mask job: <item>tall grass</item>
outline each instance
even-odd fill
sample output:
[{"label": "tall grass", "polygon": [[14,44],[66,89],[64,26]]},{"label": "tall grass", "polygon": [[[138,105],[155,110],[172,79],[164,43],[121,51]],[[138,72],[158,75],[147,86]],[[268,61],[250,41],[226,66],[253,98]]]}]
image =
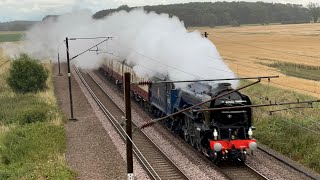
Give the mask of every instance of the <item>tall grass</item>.
[{"label": "tall grass", "polygon": [[[272,110],[278,110],[286,107],[274,107],[254,108],[253,123],[258,129],[254,132],[255,136],[259,142],[263,143],[298,162],[299,162],[320,173],[320,112],[319,114],[320,107],[319,103],[315,103],[312,108],[298,109],[294,109],[273,113],[271,116],[268,112]],[[278,102],[297,101],[298,98],[300,101],[307,100],[314,100],[316,98],[291,91],[268,86],[263,84],[259,84],[242,90],[243,93],[249,95],[255,104],[269,103],[270,100]],[[245,84],[248,82],[244,81],[241,83]],[[267,96],[269,100],[266,100]],[[302,106],[301,104],[296,106]],[[307,104],[305,107],[309,107]]]},{"label": "tall grass", "polygon": [[[5,102],[0,104],[0,179],[73,179],[76,175],[65,165],[64,152],[66,141],[63,124],[63,116],[58,107],[54,95],[52,79],[52,72],[50,71],[50,76],[47,83],[49,88],[45,91],[34,94],[17,94],[11,91],[5,80],[9,63],[1,67],[0,72],[0,102]],[[51,65],[46,66],[51,70]]]}]

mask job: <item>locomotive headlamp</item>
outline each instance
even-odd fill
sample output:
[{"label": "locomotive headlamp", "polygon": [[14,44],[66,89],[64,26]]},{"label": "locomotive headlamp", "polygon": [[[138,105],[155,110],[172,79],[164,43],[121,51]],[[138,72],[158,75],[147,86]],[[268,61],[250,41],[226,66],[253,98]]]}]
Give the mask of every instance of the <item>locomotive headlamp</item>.
[{"label": "locomotive headlamp", "polygon": [[222,145],[219,143],[215,143],[214,145],[214,149],[216,152],[220,152],[222,149]]},{"label": "locomotive headlamp", "polygon": [[213,137],[214,135],[214,140],[217,140],[218,134],[217,130],[215,129],[214,128]]},{"label": "locomotive headlamp", "polygon": [[249,139],[252,139],[253,131],[252,133],[252,128],[250,127],[248,131]]},{"label": "locomotive headlamp", "polygon": [[255,142],[250,142],[249,145],[250,150],[254,151],[255,150],[257,149],[257,143]]}]

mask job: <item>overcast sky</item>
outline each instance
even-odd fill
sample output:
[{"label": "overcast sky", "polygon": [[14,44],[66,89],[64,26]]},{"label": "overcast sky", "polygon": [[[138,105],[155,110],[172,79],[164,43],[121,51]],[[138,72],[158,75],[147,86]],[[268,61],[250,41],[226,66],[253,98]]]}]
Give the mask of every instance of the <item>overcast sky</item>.
[{"label": "overcast sky", "polygon": [[[0,22],[3,22],[15,20],[41,20],[45,15],[52,14],[61,14],[81,9],[89,9],[93,13],[104,9],[117,8],[118,6],[126,4],[131,7],[132,6],[154,5],[161,4],[186,3],[189,2],[195,2],[198,0],[0,0]],[[276,2],[285,3],[300,4],[305,5],[311,2],[316,2],[320,0],[259,0],[266,2]],[[197,2],[214,2],[218,0],[200,0]],[[257,0],[245,0],[250,2],[254,2]],[[224,0],[227,1],[234,1],[232,0]]]}]

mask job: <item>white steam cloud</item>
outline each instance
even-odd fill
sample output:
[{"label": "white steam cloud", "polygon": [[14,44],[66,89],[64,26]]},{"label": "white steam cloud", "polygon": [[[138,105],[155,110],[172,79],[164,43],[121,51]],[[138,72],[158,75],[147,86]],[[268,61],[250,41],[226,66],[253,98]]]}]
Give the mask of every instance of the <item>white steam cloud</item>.
[{"label": "white steam cloud", "polygon": [[[234,78],[235,75],[222,60],[214,44],[210,41],[202,36],[199,31],[188,32],[181,21],[176,17],[170,17],[166,14],[147,13],[142,9],[137,9],[130,12],[123,11],[115,13],[100,20],[93,20],[89,12],[83,11],[59,16],[57,20],[50,19],[34,26],[31,30],[26,33],[27,42],[24,51],[39,59],[48,58],[56,61],[58,49],[60,53],[60,60],[65,61],[66,48],[62,41],[66,38],[111,36],[113,38],[93,49],[98,50],[98,53],[91,51],[83,54],[74,59],[80,67],[89,68],[97,67],[103,62],[103,58],[110,58],[122,61],[126,60],[126,63],[133,67],[137,74],[146,77],[151,77],[155,75],[159,77],[175,80]],[[85,40],[78,39],[69,41],[69,47],[70,57],[72,57],[105,39]],[[238,81],[231,81],[233,87],[237,86]]]}]

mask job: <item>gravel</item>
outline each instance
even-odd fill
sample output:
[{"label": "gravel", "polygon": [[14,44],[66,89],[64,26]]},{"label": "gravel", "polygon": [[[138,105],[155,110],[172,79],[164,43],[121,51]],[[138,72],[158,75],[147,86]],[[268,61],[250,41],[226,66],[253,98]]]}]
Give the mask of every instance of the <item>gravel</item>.
[{"label": "gravel", "polygon": [[302,179],[307,180],[312,178],[310,178],[302,174],[291,168],[265,153],[260,150],[256,150],[254,153],[254,156],[247,159],[247,163],[250,165],[259,172],[268,177],[271,179],[276,179],[293,180]]}]

